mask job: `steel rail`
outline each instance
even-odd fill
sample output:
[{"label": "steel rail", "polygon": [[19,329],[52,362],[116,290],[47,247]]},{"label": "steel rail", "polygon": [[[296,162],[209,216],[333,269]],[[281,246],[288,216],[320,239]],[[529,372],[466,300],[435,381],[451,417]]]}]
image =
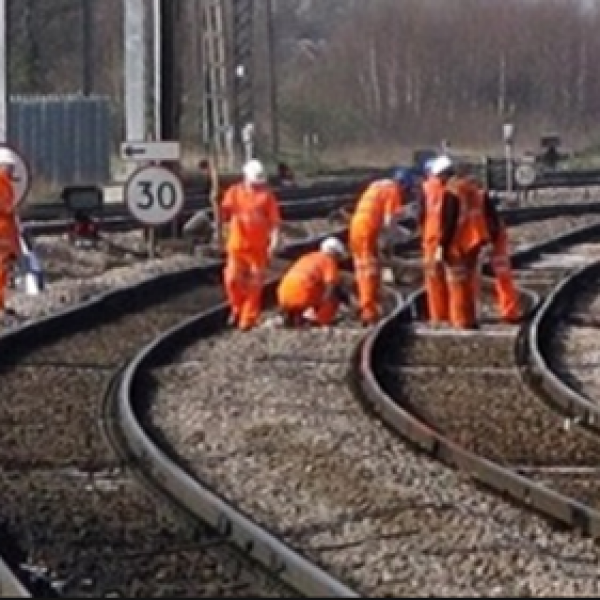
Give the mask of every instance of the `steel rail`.
[{"label": "steel rail", "polygon": [[[206,520],[223,532],[240,547],[247,550],[251,549],[253,556],[268,568],[277,565],[282,579],[296,589],[309,596],[348,596],[356,593],[293,550],[271,533],[257,526],[251,517],[240,513],[215,490],[191,474],[181,460],[162,448],[161,442],[141,424],[138,392],[141,388],[142,374],[149,368],[166,360],[178,350],[193,341],[204,338],[221,330],[226,322],[227,307],[223,304],[193,317],[159,336],[144,348],[126,367],[117,390],[116,401],[118,408],[120,433],[131,453],[135,455],[145,475],[168,494],[182,503],[190,511]],[[530,259],[538,253],[556,245],[557,241],[553,240],[524,250],[514,258]],[[522,294],[528,294],[532,305],[540,301],[536,294],[522,290]],[[403,309],[398,300],[398,315],[410,310],[411,302]],[[268,294],[271,302],[276,281],[271,281]],[[368,336],[364,347],[369,346]],[[418,298],[418,293],[411,298]]]},{"label": "steel rail", "polygon": [[[424,289],[419,289],[408,299],[406,305],[400,307],[365,336],[358,350],[356,368],[357,386],[364,399],[379,417],[398,434],[435,458],[456,468],[476,481],[533,509],[544,515],[594,537],[600,536],[600,512],[589,506],[535,482],[513,469],[502,466],[463,447],[420,419],[389,395],[381,385],[378,364],[383,364],[389,345],[402,343],[402,326],[412,321],[420,303],[424,303]],[[600,226],[596,224],[579,229],[521,250],[512,255],[515,265],[523,265],[541,254],[599,235]],[[526,343],[527,325],[520,330],[516,345],[517,355]],[[538,316],[540,305],[539,300],[535,308]]]},{"label": "steel rail", "polygon": [[552,403],[572,421],[600,433],[600,406],[590,398],[574,389],[558,376],[549,364],[546,342],[552,334],[553,329],[562,317],[573,298],[587,281],[597,280],[600,275],[600,261],[596,261],[581,268],[559,283],[546,298],[529,324],[527,331],[527,354],[537,385],[544,391],[547,398]]},{"label": "steel rail", "polygon": [[[222,259],[172,273],[162,274],[131,285],[109,291],[29,323],[21,325],[12,330],[0,335],[0,354],[18,356],[20,352],[33,348],[44,340],[59,338],[84,327],[101,323],[111,311],[111,307],[128,306],[136,298],[142,303],[163,295],[165,289],[173,290],[183,287],[193,289],[204,276],[220,274],[224,266]],[[2,557],[2,541],[0,538],[0,597],[32,597],[28,587],[28,577],[26,571]],[[309,235],[298,241],[290,244],[282,250],[281,255],[283,259],[291,259],[315,247],[327,234]],[[331,232],[344,236],[344,229]]]},{"label": "steel rail", "polygon": [[[157,438],[141,424],[138,391],[143,371],[169,356],[192,341],[205,338],[222,330],[229,312],[226,304],[221,304],[192,317],[157,337],[137,354],[125,368],[115,398],[118,408],[120,434],[126,441],[128,450],[135,456],[145,475],[156,485],[194,514],[211,524],[239,547],[269,569],[276,569],[281,580],[308,597],[359,597],[358,593],[316,565],[271,532],[256,524],[251,517],[240,512],[212,487],[191,474],[182,461],[165,450]],[[279,279],[275,278],[268,283],[265,295],[265,303],[272,305],[275,300],[275,290]],[[401,303],[401,296],[394,294],[396,303]]]}]

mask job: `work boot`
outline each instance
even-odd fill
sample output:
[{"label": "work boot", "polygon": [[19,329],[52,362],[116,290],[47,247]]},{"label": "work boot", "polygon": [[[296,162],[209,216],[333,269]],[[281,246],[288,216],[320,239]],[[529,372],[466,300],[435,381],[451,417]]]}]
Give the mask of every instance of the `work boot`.
[{"label": "work boot", "polygon": [[285,328],[289,328],[293,329],[302,327],[304,324],[304,318],[300,312],[295,312],[287,311],[283,313],[283,325]]}]

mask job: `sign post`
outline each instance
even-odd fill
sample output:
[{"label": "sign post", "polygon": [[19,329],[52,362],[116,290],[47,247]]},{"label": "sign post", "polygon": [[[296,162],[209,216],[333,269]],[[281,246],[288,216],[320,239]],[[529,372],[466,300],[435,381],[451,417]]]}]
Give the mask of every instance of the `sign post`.
[{"label": "sign post", "polygon": [[149,229],[148,252],[150,259],[155,257],[155,227],[164,225],[175,219],[184,207],[184,189],[180,177],[166,167],[155,165],[140,168],[131,175],[125,186],[125,200],[129,211],[135,219]]},{"label": "sign post", "polygon": [[126,161],[141,162],[160,162],[164,161],[171,162],[176,162],[180,160],[181,156],[181,147],[179,142],[171,141],[129,141],[121,143],[121,158]]},{"label": "sign post", "polygon": [[514,125],[510,123],[503,124],[503,136],[505,144],[506,180],[506,191],[508,194],[512,193],[513,185],[512,155],[512,149],[514,138]]}]

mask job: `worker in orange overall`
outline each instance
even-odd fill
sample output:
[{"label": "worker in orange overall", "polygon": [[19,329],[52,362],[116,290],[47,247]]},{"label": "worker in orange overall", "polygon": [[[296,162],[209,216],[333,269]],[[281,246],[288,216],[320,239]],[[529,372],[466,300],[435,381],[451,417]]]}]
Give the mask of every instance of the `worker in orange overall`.
[{"label": "worker in orange overall", "polygon": [[482,249],[490,240],[482,195],[478,193],[476,187],[465,177],[457,177],[453,164],[447,156],[441,156],[432,164],[431,171],[434,176],[438,177],[443,185],[443,192],[439,226],[439,243],[435,251],[434,261],[444,264],[449,294],[449,320],[451,325],[463,329],[475,329],[479,327],[476,321],[476,297],[479,255]]},{"label": "worker in orange overall", "polygon": [[449,320],[449,294],[444,265],[436,259],[436,253],[441,237],[441,214],[444,191],[444,186],[441,180],[431,170],[434,165],[434,161],[428,161],[425,167],[425,178],[422,183],[422,189],[423,193],[420,222],[421,226],[421,238],[425,289],[426,293],[429,321],[434,326],[440,326]]},{"label": "worker in orange overall", "polygon": [[398,168],[392,179],[382,179],[372,182],[360,196],[350,221],[349,236],[349,243],[353,261],[358,293],[360,316],[363,325],[373,325],[380,317],[380,306],[381,268],[379,258],[379,245],[394,225],[395,219],[406,202],[406,186],[409,176],[406,170]]},{"label": "worker in orange overall", "polygon": [[10,277],[11,268],[19,253],[19,230],[16,216],[15,197],[13,181],[15,162],[12,152],[6,148],[0,148],[0,313],[5,314],[14,314],[14,311],[6,308],[6,298]]},{"label": "worker in orange overall", "polygon": [[324,239],[318,251],[311,252],[301,257],[292,265],[283,278],[277,290],[278,303],[284,318],[284,324],[289,327],[300,326],[311,320],[316,324],[322,326],[328,326],[333,322],[337,314],[340,302],[348,302],[348,297],[340,285],[339,263],[346,255],[346,250],[341,241],[334,237]]},{"label": "worker in orange overall", "polygon": [[230,310],[229,323],[243,330],[248,330],[258,324],[262,308],[262,294],[266,272],[270,259],[278,248],[280,237],[280,225],[281,219],[278,200],[268,185],[264,167],[260,161],[252,159],[243,166],[243,182],[229,187],[221,205],[221,219],[230,224],[226,246],[227,256],[224,277],[225,288]]},{"label": "worker in orange overall", "polygon": [[490,236],[491,248],[490,264],[494,275],[494,289],[497,308],[501,319],[508,323],[518,323],[522,318],[522,314],[519,295],[515,287],[511,264],[508,234],[506,224],[496,209],[493,201],[487,193],[483,192],[484,198],[485,215]]}]

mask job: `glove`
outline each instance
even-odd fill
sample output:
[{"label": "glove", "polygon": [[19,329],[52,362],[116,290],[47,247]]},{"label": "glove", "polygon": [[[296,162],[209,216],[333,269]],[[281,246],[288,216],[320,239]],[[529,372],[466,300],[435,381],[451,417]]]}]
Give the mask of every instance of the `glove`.
[{"label": "glove", "polygon": [[444,248],[440,245],[438,245],[435,251],[434,258],[435,262],[438,263],[444,262]]},{"label": "glove", "polygon": [[268,251],[269,255],[271,258],[275,256],[279,249],[279,244],[277,243],[271,243],[269,246]]},{"label": "glove", "polygon": [[335,289],[335,296],[338,301],[343,304],[350,305],[350,295],[346,289],[343,286],[339,285]]}]

